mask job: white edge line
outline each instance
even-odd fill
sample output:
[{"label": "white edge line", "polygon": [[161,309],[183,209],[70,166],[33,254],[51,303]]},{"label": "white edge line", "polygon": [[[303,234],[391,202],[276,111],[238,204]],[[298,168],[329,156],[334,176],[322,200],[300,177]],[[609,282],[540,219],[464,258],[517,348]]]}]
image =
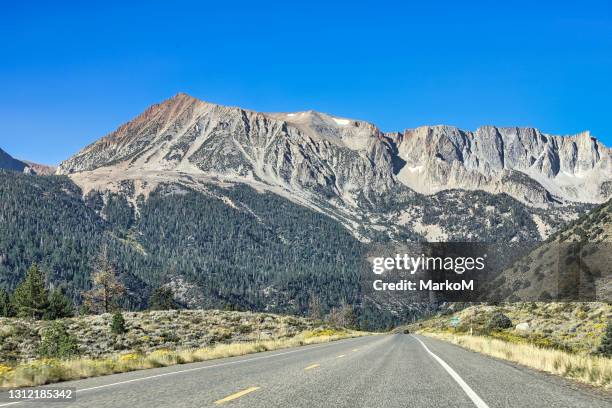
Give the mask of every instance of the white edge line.
[{"label": "white edge line", "polygon": [[[235,361],[215,364],[202,367],[198,367],[165,373],[123,381],[75,390],[76,393],[115,386],[135,382],[156,378],[184,373],[218,367],[238,364],[257,360],[270,358],[318,348],[338,344],[342,342],[360,339],[370,336],[362,336],[315,345],[311,345],[311,347],[298,346],[296,349],[284,352]],[[28,400],[24,400],[1,404],[0,407],[4,407],[37,400],[29,399]],[[100,378],[105,376],[101,376],[99,377],[90,377],[93,378]],[[136,370],[135,372],[144,370]],[[54,384],[46,384],[50,386]]]},{"label": "white edge line", "polygon": [[429,354],[440,364],[459,385],[472,401],[478,408],[490,408],[473,390],[447,363],[431,351],[425,344],[425,343],[415,336],[410,335],[420,343],[427,352]]}]

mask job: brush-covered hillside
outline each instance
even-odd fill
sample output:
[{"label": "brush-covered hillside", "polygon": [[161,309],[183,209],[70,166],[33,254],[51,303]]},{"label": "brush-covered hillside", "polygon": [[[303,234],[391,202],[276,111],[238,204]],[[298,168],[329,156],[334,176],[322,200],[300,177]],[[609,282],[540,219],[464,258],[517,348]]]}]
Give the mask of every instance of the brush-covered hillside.
[{"label": "brush-covered hillside", "polygon": [[124,312],[124,332],[113,331],[113,315],[109,313],[92,316],[84,316],[51,321],[10,318],[0,318],[0,363],[10,364],[48,357],[42,348],[49,331],[54,325],[61,324],[70,338],[74,340],[74,349],[66,357],[79,357],[96,358],[128,353],[146,354],[156,350],[193,349],[208,347],[219,344],[274,340],[278,341],[287,340],[302,335],[315,337],[322,333],[336,333],[340,331],[334,326],[310,319],[274,314],[211,310],[170,310],[166,311]]},{"label": "brush-covered hillside", "polygon": [[[430,332],[472,333],[474,335],[483,335],[515,343],[527,343],[546,348],[553,348],[575,353],[596,353],[606,329],[608,321],[612,318],[612,305],[605,303],[568,303],[518,302],[499,305],[474,305],[456,312],[448,311],[430,319],[409,326],[412,330]],[[455,326],[452,322],[458,320]]]},{"label": "brush-covered hillside", "polygon": [[59,319],[52,321],[35,321],[27,319],[0,318],[0,387],[24,387],[151,368],[182,364],[331,341],[370,334],[309,319],[263,313],[205,310],[169,310],[157,311],[107,314]]}]

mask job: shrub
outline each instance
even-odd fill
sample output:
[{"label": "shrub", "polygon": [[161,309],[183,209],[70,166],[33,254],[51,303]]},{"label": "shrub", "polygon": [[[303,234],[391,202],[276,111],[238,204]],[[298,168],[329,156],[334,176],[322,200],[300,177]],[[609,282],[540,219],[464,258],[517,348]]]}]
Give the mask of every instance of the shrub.
[{"label": "shrub", "polygon": [[76,338],[68,333],[63,323],[58,321],[56,321],[43,331],[40,347],[39,345],[38,352],[39,356],[50,358],[67,358],[78,355],[78,347]]},{"label": "shrub", "polygon": [[9,373],[13,371],[13,368],[9,366],[1,364],[0,365],[0,377]]},{"label": "shrub", "polygon": [[175,343],[180,341],[180,339],[176,333],[169,331],[164,331],[161,335],[160,337],[166,342],[173,342]]},{"label": "shrub", "polygon": [[238,328],[239,333],[243,334],[247,334],[252,332],[253,331],[253,327],[252,326],[243,324],[244,325],[240,325]]},{"label": "shrub", "polygon": [[511,319],[505,315],[501,313],[496,313],[491,317],[487,323],[486,327],[490,330],[505,329],[509,328],[513,326]]},{"label": "shrub", "polygon": [[612,321],[609,321],[607,327],[606,331],[602,337],[601,343],[598,349],[598,353],[606,357],[612,357]]},{"label": "shrub", "polygon": [[119,311],[115,313],[114,313],[112,317],[111,328],[111,332],[116,335],[118,335],[123,334],[127,332],[127,329],[125,324],[125,320],[121,312]]}]

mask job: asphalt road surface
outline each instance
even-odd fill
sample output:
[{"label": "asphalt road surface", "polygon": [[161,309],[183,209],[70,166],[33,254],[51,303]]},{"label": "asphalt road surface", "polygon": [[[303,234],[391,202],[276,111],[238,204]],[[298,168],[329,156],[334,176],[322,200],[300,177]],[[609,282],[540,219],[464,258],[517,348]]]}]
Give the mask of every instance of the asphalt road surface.
[{"label": "asphalt road surface", "polygon": [[62,383],[54,386],[77,387],[76,400],[68,403],[34,401],[9,403],[6,393],[0,393],[0,406],[21,407],[115,408],[190,407],[348,407],[428,407],[478,408],[495,407],[578,407],[583,408],[612,407],[612,399],[610,395],[565,380],[484,356],[447,343],[420,336],[396,334],[366,337],[205,362],[154,369]]}]

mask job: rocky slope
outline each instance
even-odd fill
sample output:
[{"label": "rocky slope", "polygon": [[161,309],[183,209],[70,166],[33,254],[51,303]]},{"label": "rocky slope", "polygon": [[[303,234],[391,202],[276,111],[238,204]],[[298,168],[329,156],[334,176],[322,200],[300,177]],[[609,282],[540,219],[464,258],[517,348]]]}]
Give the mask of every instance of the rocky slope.
[{"label": "rocky slope", "polygon": [[[85,191],[120,191],[127,181],[133,185],[132,203],[141,195],[146,198],[161,183],[179,183],[193,187],[213,183],[247,183],[259,190],[268,190],[303,205],[334,217],[363,240],[376,231],[396,238],[406,228],[429,239],[444,239],[456,226],[441,222],[424,223],[425,207],[441,193],[448,191],[483,191],[495,195],[502,193],[514,198],[530,213],[538,238],[546,238],[555,225],[575,217],[585,209],[584,203],[600,203],[612,194],[611,151],[587,133],[568,137],[546,135],[536,129],[483,127],[473,133],[446,126],[423,127],[399,133],[384,133],[372,124],[311,111],[292,113],[263,113],[206,103],[182,93],[150,108],[142,114],[62,163],[58,169],[58,174],[67,174]],[[543,215],[537,209],[548,209]]]},{"label": "rocky slope", "polygon": [[164,172],[183,173],[246,180],[256,180],[292,191],[321,194],[351,206],[362,192],[366,196],[387,194],[399,183],[426,194],[454,188],[506,193],[526,203],[545,204],[557,201],[603,202],[612,195],[612,170],[611,151],[586,132],[570,137],[550,136],[532,128],[500,128],[487,126],[471,132],[448,126],[428,126],[397,133],[383,133],[375,126],[366,122],[336,117],[314,111],[266,114],[203,102],[183,93],[148,109],[142,114],[61,164],[58,171],[61,175],[106,170],[145,174]]},{"label": "rocky slope", "polygon": [[398,156],[407,162],[398,175],[399,180],[417,191],[428,193],[450,188],[480,189],[496,193],[504,192],[525,202],[534,204],[549,203],[554,200],[566,201],[601,202],[612,195],[612,170],[611,151],[586,132],[577,135],[564,137],[547,135],[534,128],[499,128],[491,126],[480,127],[474,133],[447,126],[435,126],[407,131],[399,137]]},{"label": "rocky slope", "polygon": [[389,190],[393,182],[393,172],[390,150],[375,127],[364,122],[349,122],[345,125],[338,125],[335,118],[314,112],[299,113],[295,122],[280,119],[278,115],[271,115],[205,103],[180,93],[166,102],[153,106],[138,117],[61,164],[57,172],[64,174],[101,170],[113,173],[113,170],[146,176],[152,173],[207,175],[225,178],[258,181],[297,192],[301,191],[326,195],[351,201],[350,197],[363,190],[384,192]]},{"label": "rocky slope", "polygon": [[31,173],[39,175],[54,175],[58,169],[54,166],[36,163],[26,160],[23,162],[31,169]]},{"label": "rocky slope", "polygon": [[4,150],[0,149],[0,169],[22,172],[28,174],[50,175],[56,173],[56,168],[51,166],[43,165],[27,161],[22,161],[15,159],[7,153]]},{"label": "rocky slope", "polygon": [[15,159],[7,153],[4,150],[0,149],[0,169],[11,170],[21,172],[27,171],[28,166],[23,162]]}]

